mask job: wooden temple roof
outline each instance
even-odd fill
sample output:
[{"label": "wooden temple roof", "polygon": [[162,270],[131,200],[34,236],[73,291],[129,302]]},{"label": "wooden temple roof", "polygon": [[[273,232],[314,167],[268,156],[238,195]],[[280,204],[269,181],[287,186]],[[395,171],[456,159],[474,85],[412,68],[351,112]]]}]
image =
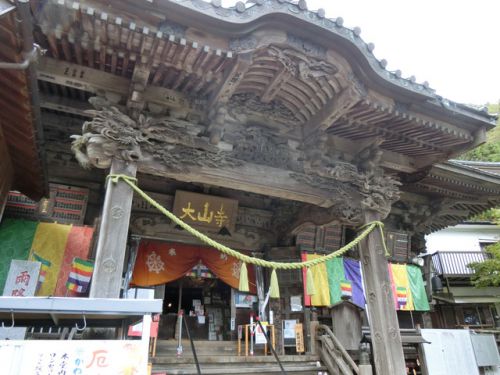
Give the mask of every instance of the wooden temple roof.
[{"label": "wooden temple roof", "polygon": [[[139,110],[157,116],[169,116],[182,121],[188,134],[205,139],[220,150],[232,150],[249,133],[257,139],[255,128],[264,129],[265,137],[280,140],[274,145],[288,144],[287,150],[297,161],[309,149],[316,149],[325,137],[344,154],[355,154],[376,138],[383,152],[381,166],[391,175],[399,174],[407,207],[424,203],[429,206],[455,203],[447,208],[450,214],[425,230],[434,230],[447,222],[460,220],[493,205],[500,192],[500,180],[445,161],[485,141],[485,132],[494,127],[496,119],[485,112],[441,98],[428,84],[386,69],[387,62],[373,56],[373,45],[362,40],[359,28],[351,29],[343,26],[343,19],[327,19],[323,11],[309,11],[305,1],[259,0],[237,3],[233,8],[222,8],[219,1],[186,0],[181,2],[170,0],[31,0],[35,42],[46,51],[37,64],[46,151],[55,175],[71,172],[78,178],[97,182],[103,175],[78,169],[70,148],[70,135],[80,133],[82,123],[89,118],[89,98],[98,97],[97,103],[116,106],[124,111]],[[0,70],[0,75],[10,87],[20,92],[0,90],[0,98],[15,112],[27,94],[22,78],[23,72],[12,73]],[[33,134],[27,132],[6,134],[24,154],[17,153],[20,175],[30,175],[21,168],[31,168],[23,155],[35,151]],[[327,207],[328,200],[316,190],[281,196]],[[198,174],[196,181],[188,176],[169,174],[169,178],[205,184],[211,179],[219,181],[228,176],[221,174]],[[290,182],[290,169],[274,160],[272,172]],[[226,117],[222,132],[218,130],[217,113],[222,108]],[[14,28],[7,26],[1,37],[7,38]],[[244,161],[256,164],[270,161],[257,158]],[[253,176],[237,172],[233,179]],[[485,198],[478,201],[472,198],[478,194]],[[271,196],[274,187],[267,187]],[[28,137],[31,142],[18,141]]]},{"label": "wooden temple roof", "polygon": [[[0,129],[5,137],[13,173],[13,188],[21,191],[32,198],[38,200],[46,194],[46,176],[44,168],[44,159],[41,138],[41,131],[37,126],[36,111],[33,107],[31,92],[32,88],[28,69],[22,70],[0,69]],[[4,63],[21,63],[26,59],[23,48],[23,42],[15,7],[9,2],[2,0],[0,4],[0,61]]]},{"label": "wooden temple roof", "polygon": [[[373,45],[365,43],[360,37],[360,30],[345,28],[341,18],[333,20],[324,17],[324,12],[310,12],[303,1],[295,2],[273,0],[239,3],[233,8],[222,8],[219,1],[190,0],[181,3],[174,1],[79,1],[51,0],[34,2],[37,25],[36,41],[48,50],[40,65],[40,80],[63,87],[42,88],[51,93],[58,90],[71,97],[70,87],[93,93],[106,92],[116,101],[125,101],[136,75],[143,74],[147,86],[141,97],[151,109],[161,111],[161,106],[174,110],[189,103],[189,116],[206,121],[207,109],[221,101],[231,104],[246,115],[248,123],[264,123],[277,133],[293,139],[301,139],[325,131],[336,136],[353,140],[382,137],[384,150],[411,157],[426,157],[422,164],[443,160],[477,143],[481,133],[494,126],[494,119],[485,113],[441,98],[426,84],[417,84],[413,78],[402,78],[400,72],[387,72],[384,61],[378,61],[372,53]],[[49,100],[44,106],[55,106]]]}]

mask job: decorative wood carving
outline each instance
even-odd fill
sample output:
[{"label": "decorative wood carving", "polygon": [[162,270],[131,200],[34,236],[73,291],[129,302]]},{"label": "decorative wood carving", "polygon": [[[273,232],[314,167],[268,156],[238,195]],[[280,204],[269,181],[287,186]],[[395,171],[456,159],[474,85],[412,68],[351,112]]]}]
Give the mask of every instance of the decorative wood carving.
[{"label": "decorative wood carving", "polygon": [[164,162],[171,170],[184,171],[186,165],[205,165],[215,167],[223,165],[238,166],[238,161],[230,161],[225,155],[203,138],[194,136],[189,131],[190,124],[184,121],[172,118],[156,118],[140,115],[137,121],[120,112],[115,106],[98,111],[88,111],[94,118],[84,123],[82,131],[83,136],[73,135],[72,149],[77,159],[83,167],[88,168],[92,166],[99,168],[108,168],[113,157],[128,161],[143,161],[146,155]]},{"label": "decorative wood carving", "polygon": [[261,127],[248,127],[239,131],[232,136],[236,139],[231,156],[237,159],[259,164],[267,165],[279,168],[293,170],[301,170],[299,164],[301,163],[293,157],[291,148],[288,145],[287,138],[276,136],[269,131]]},{"label": "decorative wood carving", "polygon": [[300,123],[300,119],[294,114],[294,112],[278,101],[272,101],[268,103],[262,103],[257,95],[253,93],[238,93],[233,96],[229,102],[229,112],[233,117],[240,118],[249,116],[253,114],[258,114],[263,117],[268,118],[274,121],[285,124],[289,126],[293,125],[297,125]]},{"label": "decorative wood carving", "polygon": [[331,197],[327,206],[334,206],[328,211],[318,209],[306,211],[296,222],[311,220],[316,224],[320,221],[328,222],[339,218],[348,222],[358,222],[363,209],[367,208],[377,211],[384,217],[388,215],[393,202],[399,199],[398,182],[390,176],[385,176],[379,165],[381,159],[380,140],[377,139],[368,144],[351,160],[331,146],[329,137],[321,136],[316,144],[306,144],[304,161],[296,157],[287,143],[261,128],[247,128],[241,135],[232,152],[220,150],[199,135],[186,121],[170,118],[156,118],[140,115],[136,122],[116,108],[112,107],[90,112],[94,119],[83,123],[83,136],[73,136],[74,140],[72,148],[78,161],[85,167],[108,168],[113,157],[126,161],[136,161],[146,165],[150,162],[160,162],[168,172],[188,173],[190,166],[198,166],[216,169],[237,167],[243,165],[243,161],[274,167],[291,172],[289,176],[303,184],[331,192]]},{"label": "decorative wood carving", "polygon": [[[326,134],[321,134],[314,139],[310,139],[304,144],[305,158],[304,169],[307,175],[305,182],[321,188],[333,190],[337,201],[343,202],[346,198],[354,208],[341,210],[349,214],[348,221],[358,220],[363,208],[376,211],[385,217],[389,214],[392,204],[399,199],[399,182],[391,176],[385,176],[383,170],[380,165],[383,152],[379,147],[382,141],[378,139],[374,139],[363,148],[352,158],[336,149],[334,139]],[[296,176],[303,180],[303,176]],[[331,179],[335,181],[332,185]]]}]

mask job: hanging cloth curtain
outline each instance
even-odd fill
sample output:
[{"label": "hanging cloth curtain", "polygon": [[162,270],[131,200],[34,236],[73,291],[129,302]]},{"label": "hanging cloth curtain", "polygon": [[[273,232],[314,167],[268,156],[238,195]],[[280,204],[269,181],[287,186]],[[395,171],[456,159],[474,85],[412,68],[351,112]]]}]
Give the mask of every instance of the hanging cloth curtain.
[{"label": "hanging cloth curtain", "polygon": [[40,223],[37,227],[31,248],[31,254],[32,256],[36,255],[50,262],[51,265],[46,274],[45,279],[37,293],[38,296],[43,296],[54,295],[54,293],[58,279],[59,271],[62,264],[69,232],[71,229],[71,225],[47,223]]},{"label": "hanging cloth curtain", "polygon": [[331,304],[334,304],[340,302],[342,297],[341,288],[341,282],[345,280],[344,267],[344,257],[336,257],[336,258],[329,260],[326,262],[328,278],[330,294],[330,300]]},{"label": "hanging cloth curtain", "polygon": [[419,267],[412,265],[407,265],[408,281],[409,279],[411,293],[415,310],[422,311],[429,311],[430,308],[426,293],[421,270]]},{"label": "hanging cloth curtain", "polygon": [[[194,245],[172,243],[149,240],[143,240],[140,244],[131,282],[132,285],[146,287],[167,283],[183,277],[195,266],[201,261],[204,265],[220,279],[233,288],[238,289],[240,273],[241,262],[235,258],[222,253],[216,250],[211,248]],[[249,279],[249,287],[251,293],[256,293],[255,280],[254,272],[252,267],[248,265]]]},{"label": "hanging cloth curtain", "polygon": [[[313,277],[315,288],[316,293],[310,297],[307,293],[307,272],[306,268],[303,268],[304,297],[305,305],[308,306],[330,306],[330,291],[328,279],[327,268],[326,263],[321,263],[317,265],[310,268]],[[306,261],[314,259],[321,257],[321,255],[313,254],[301,253],[302,261]]]},{"label": "hanging cloth curtain", "polygon": [[3,290],[12,259],[27,260],[29,255],[30,250],[38,223],[33,221],[9,219],[3,219],[0,225],[0,245],[1,249],[0,256],[0,294]]},{"label": "hanging cloth curtain", "polygon": [[403,310],[405,311],[414,310],[413,300],[407,270],[407,266],[399,264],[389,264],[389,271],[392,283],[393,293],[395,306],[397,310]]},{"label": "hanging cloth curtain", "polygon": [[365,306],[365,300],[363,284],[362,281],[361,266],[360,261],[349,258],[344,258],[344,269],[346,280],[351,281],[352,285],[352,302],[362,308],[366,307]]},{"label": "hanging cloth curtain", "polygon": [[66,296],[79,295],[74,293],[73,293],[67,289],[66,285],[70,273],[72,269],[73,262],[75,258],[88,259],[92,239],[94,231],[94,227],[82,226],[75,226],[73,225],[69,231],[63,258],[60,267],[56,285],[53,295],[56,296]]}]

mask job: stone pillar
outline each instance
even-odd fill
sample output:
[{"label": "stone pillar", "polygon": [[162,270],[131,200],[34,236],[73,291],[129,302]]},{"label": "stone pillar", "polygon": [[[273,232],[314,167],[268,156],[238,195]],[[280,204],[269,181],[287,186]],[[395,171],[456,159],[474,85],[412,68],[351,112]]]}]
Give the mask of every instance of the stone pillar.
[{"label": "stone pillar", "polygon": [[[119,298],[122,284],[122,277],[127,240],[131,210],[133,195],[133,190],[126,184],[122,180],[115,185],[109,178],[106,184],[106,191],[97,246],[95,266],[89,297],[94,298]],[[111,166],[110,174],[123,174],[132,177],[136,176],[137,167],[135,163],[122,161],[123,160],[113,159]]]},{"label": "stone pillar", "polygon": [[[363,279],[366,290],[367,304],[375,366],[377,375],[406,375],[406,369],[399,327],[388,270],[388,263],[382,243],[382,239],[378,228],[368,235],[360,244],[359,248],[363,274]],[[373,211],[364,211],[364,223],[380,220],[380,214]]]}]

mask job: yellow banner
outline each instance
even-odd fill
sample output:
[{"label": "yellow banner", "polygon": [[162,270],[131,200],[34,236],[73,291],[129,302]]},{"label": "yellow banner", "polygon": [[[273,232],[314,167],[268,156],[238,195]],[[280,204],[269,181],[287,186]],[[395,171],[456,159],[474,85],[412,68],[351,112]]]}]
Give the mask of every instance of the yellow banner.
[{"label": "yellow banner", "polygon": [[[406,288],[406,296],[407,300],[406,304],[400,309],[408,311],[410,310],[414,310],[413,300],[410,285],[406,268],[406,265],[394,264],[390,264],[392,272],[392,276],[394,288],[393,292],[397,292],[396,291],[398,287],[402,288]],[[396,306],[398,306],[397,301],[397,295],[395,294],[395,298]]]},{"label": "yellow banner", "polygon": [[37,293],[38,296],[46,296],[53,295],[57,281],[62,261],[64,256],[66,244],[71,227],[71,225],[56,224],[50,223],[39,223],[36,230],[31,249],[31,257],[35,253],[40,257],[50,262],[50,267],[48,267],[45,279]]},{"label": "yellow banner", "polygon": [[[331,305],[330,298],[330,294],[326,264],[327,263],[321,263],[321,264],[311,267],[315,288],[316,293],[311,296],[311,306],[327,306]],[[307,260],[315,259],[322,256],[314,254],[307,254]]]}]

